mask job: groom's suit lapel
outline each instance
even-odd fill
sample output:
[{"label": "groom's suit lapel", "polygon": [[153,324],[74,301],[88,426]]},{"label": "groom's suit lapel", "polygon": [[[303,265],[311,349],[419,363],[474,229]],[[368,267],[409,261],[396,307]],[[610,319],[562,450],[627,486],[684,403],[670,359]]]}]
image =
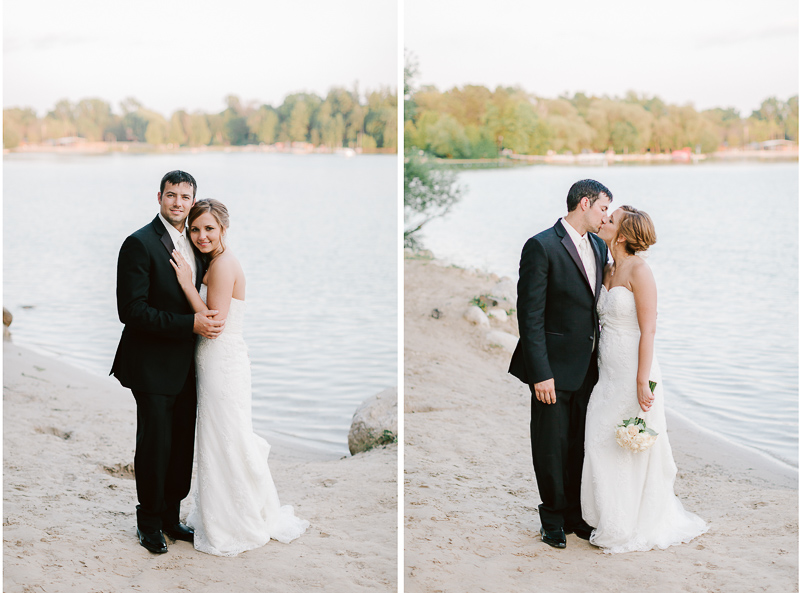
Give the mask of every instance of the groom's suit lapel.
[{"label": "groom's suit lapel", "polygon": [[[591,287],[585,268],[575,245],[566,230],[560,219],[556,224],[555,228],[557,235],[561,237],[561,242],[573,260],[586,284],[586,286],[591,293]],[[595,257],[597,261],[597,256],[595,251]]]},{"label": "groom's suit lapel", "polygon": [[590,232],[589,236],[592,247],[596,265],[595,268],[596,273],[595,294],[595,306],[599,299],[600,291],[602,286],[605,266],[606,261],[601,261],[601,258],[599,246],[599,237],[593,236]]},{"label": "groom's suit lapel", "polygon": [[170,256],[172,255],[172,252],[175,248],[170,236],[163,224],[160,220],[158,216],[156,216],[152,223],[153,228],[156,234],[160,236],[160,241],[167,251]]},{"label": "groom's suit lapel", "polygon": [[199,256],[195,254],[196,273],[196,277],[195,286],[199,293],[202,282],[205,275],[206,269],[203,260]]},{"label": "groom's suit lapel", "polygon": [[[175,248],[170,235],[160,220],[158,216],[156,216],[152,223],[154,230],[160,237],[160,241],[171,257],[172,253]],[[195,253],[196,275],[195,285],[198,293],[205,273],[205,269],[202,261]]]}]

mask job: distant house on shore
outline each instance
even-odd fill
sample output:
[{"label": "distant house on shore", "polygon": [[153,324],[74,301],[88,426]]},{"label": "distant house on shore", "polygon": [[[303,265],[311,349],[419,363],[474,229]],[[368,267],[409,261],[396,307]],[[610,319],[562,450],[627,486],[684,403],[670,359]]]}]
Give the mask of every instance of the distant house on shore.
[{"label": "distant house on shore", "polygon": [[774,139],[776,140],[771,140],[759,142],[754,142],[747,145],[747,148],[751,150],[759,150],[780,151],[797,150],[798,146],[796,142],[784,139]]},{"label": "distant house on shore", "polygon": [[73,136],[71,137],[63,137],[49,141],[51,143],[56,146],[65,146],[70,147],[85,144],[89,141],[85,138]]}]

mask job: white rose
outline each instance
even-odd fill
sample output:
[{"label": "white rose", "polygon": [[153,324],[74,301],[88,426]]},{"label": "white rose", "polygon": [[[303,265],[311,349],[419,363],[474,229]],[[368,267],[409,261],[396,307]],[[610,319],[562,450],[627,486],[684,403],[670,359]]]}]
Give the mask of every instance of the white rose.
[{"label": "white rose", "polygon": [[627,433],[632,437],[636,436],[639,432],[639,428],[637,425],[633,424],[629,424],[627,427]]}]

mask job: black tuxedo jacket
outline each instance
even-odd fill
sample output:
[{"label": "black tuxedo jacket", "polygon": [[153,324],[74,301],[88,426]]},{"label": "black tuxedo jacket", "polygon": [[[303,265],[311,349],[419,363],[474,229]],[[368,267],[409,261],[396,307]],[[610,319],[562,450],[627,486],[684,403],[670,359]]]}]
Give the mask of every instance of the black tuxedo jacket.
[{"label": "black tuxedo jacket", "polygon": [[517,305],[520,339],[511,361],[509,372],[529,385],[554,378],[556,390],[575,391],[581,387],[590,364],[594,343],[599,335],[599,324],[596,307],[601,288],[604,268],[608,258],[607,245],[594,234],[588,234],[595,257],[596,269],[596,294],[592,293],[588,279],[577,250],[560,219],[554,226],[529,239],[522,250]]},{"label": "black tuxedo jacket", "polygon": [[[127,237],[120,250],[117,269],[117,304],[119,319],[125,325],[110,374],[115,375],[122,385],[135,391],[173,395],[178,393],[184,385],[194,357],[195,337],[193,331],[194,313],[177,280],[176,274],[170,262],[174,246],[170,235],[157,215],[152,222]],[[204,271],[202,261],[196,257],[196,285],[199,289]]]}]

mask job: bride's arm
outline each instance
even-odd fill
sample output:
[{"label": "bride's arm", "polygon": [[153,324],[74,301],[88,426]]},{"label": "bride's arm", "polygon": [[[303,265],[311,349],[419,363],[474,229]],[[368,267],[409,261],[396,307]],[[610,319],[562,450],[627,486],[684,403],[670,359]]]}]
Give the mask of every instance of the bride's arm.
[{"label": "bride's arm", "polygon": [[656,330],[657,302],[657,294],[656,285],[651,269],[643,263],[633,268],[630,282],[635,301],[639,327],[641,333],[638,352],[637,395],[641,409],[646,412],[651,408],[654,397],[649,386],[650,374],[653,359],[654,341]]},{"label": "bride's arm", "polygon": [[[207,306],[200,297],[198,292],[192,281],[191,267],[177,250],[172,251],[173,258],[170,262],[175,270],[179,284],[191,306],[195,313],[204,312],[212,308]],[[217,319],[222,319],[225,317],[217,315]]]},{"label": "bride's arm", "polygon": [[226,319],[229,311],[238,269],[238,262],[232,255],[226,254],[214,259],[209,269],[207,277],[208,293],[207,292],[208,307],[219,311],[218,319]]}]

